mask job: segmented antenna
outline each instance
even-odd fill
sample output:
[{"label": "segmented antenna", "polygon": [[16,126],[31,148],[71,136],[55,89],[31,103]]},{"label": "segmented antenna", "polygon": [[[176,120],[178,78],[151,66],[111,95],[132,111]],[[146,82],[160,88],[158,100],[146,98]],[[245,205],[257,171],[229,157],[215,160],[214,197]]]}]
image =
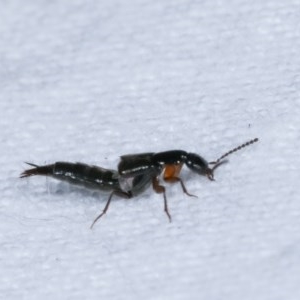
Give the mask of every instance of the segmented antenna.
[{"label": "segmented antenna", "polygon": [[211,164],[216,164],[216,166],[218,166],[220,161],[231,154],[242,149],[243,148],[248,146],[258,141],[258,138],[254,138],[256,139],[253,139],[233,149],[224,154],[219,158],[216,161],[208,163]]}]

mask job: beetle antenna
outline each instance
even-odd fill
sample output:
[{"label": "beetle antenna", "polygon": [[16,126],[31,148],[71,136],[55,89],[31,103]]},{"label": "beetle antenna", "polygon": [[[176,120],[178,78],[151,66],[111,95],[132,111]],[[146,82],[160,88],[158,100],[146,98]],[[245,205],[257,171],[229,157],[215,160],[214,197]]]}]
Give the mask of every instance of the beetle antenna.
[{"label": "beetle antenna", "polygon": [[215,161],[211,162],[208,163],[211,164],[215,164],[214,168],[212,169],[214,169],[218,166],[220,165],[220,161],[231,154],[242,149],[243,148],[248,146],[258,141],[258,138],[255,138],[229,151],[224,154],[219,158]]}]

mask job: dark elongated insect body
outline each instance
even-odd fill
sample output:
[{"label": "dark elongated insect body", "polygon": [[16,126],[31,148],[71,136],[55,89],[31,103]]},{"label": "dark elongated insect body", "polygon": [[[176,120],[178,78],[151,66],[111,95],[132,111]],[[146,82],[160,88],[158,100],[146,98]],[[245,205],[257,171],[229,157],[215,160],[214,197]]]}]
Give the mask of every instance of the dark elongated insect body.
[{"label": "dark elongated insect body", "polygon": [[140,194],[151,185],[156,193],[163,193],[164,203],[164,210],[171,222],[171,216],[168,209],[167,199],[164,185],[160,185],[160,176],[165,181],[171,183],[180,183],[183,191],[186,195],[196,197],[188,192],[182,180],[179,176],[183,165],[186,165],[189,169],[198,174],[206,177],[213,182],[214,178],[214,170],[225,162],[224,158],[237,151],[258,141],[259,139],[255,138],[227,152],[215,161],[209,162],[199,155],[181,150],[173,150],[156,153],[151,152],[147,153],[131,154],[121,156],[118,166],[118,170],[112,170],[80,163],[57,162],[53,164],[41,166],[29,163],[33,168],[25,170],[20,176],[22,178],[37,175],[49,176],[61,180],[66,181],[72,184],[105,191],[110,191],[110,194],[103,210],[92,223],[91,228],[108,210],[111,200],[114,195],[128,199]]},{"label": "dark elongated insect body", "polygon": [[34,167],[34,168],[26,170],[20,175],[21,178],[36,175],[43,175],[52,177],[56,179],[69,182],[69,183],[88,188],[94,189],[98,189],[106,191],[114,190],[119,188],[118,173],[117,171],[89,165],[81,163],[55,162],[57,163],[43,166],[34,165],[36,164],[26,163],[28,164]]}]

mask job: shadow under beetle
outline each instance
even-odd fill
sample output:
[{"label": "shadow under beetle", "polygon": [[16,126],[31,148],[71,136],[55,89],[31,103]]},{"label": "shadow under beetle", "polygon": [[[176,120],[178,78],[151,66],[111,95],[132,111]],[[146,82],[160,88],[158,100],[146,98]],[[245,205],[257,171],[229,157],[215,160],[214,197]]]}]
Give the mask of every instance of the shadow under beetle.
[{"label": "shadow under beetle", "polygon": [[181,170],[184,164],[195,173],[205,176],[212,181],[214,180],[214,170],[225,162],[223,159],[229,155],[237,151],[258,141],[257,137],[227,152],[215,161],[209,162],[197,154],[188,152],[181,150],[173,150],[155,153],[145,153],[125,155],[121,156],[117,171],[115,170],[79,163],[57,162],[53,164],[41,166],[30,163],[26,163],[34,168],[23,171],[20,176],[22,178],[37,175],[49,176],[61,180],[80,186],[105,191],[111,191],[103,211],[96,218],[92,223],[91,228],[108,210],[112,197],[116,196],[128,199],[140,194],[151,185],[156,193],[162,193],[164,200],[164,210],[171,222],[171,216],[168,209],[165,187],[159,183],[159,177],[162,176],[163,180],[169,183],[180,183],[183,191],[186,195],[196,197],[188,192],[182,180],[179,176]]}]

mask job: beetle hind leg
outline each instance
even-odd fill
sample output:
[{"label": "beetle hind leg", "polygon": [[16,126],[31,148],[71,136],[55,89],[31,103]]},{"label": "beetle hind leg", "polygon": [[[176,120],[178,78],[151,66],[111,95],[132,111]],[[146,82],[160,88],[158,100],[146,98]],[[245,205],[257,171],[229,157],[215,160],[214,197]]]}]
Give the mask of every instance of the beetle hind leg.
[{"label": "beetle hind leg", "polygon": [[107,211],[109,207],[111,200],[114,195],[116,195],[123,198],[128,199],[132,197],[132,196],[131,192],[125,192],[117,190],[113,191],[112,191],[110,195],[102,212],[97,216],[93,222],[90,227],[91,230],[95,224]]}]

